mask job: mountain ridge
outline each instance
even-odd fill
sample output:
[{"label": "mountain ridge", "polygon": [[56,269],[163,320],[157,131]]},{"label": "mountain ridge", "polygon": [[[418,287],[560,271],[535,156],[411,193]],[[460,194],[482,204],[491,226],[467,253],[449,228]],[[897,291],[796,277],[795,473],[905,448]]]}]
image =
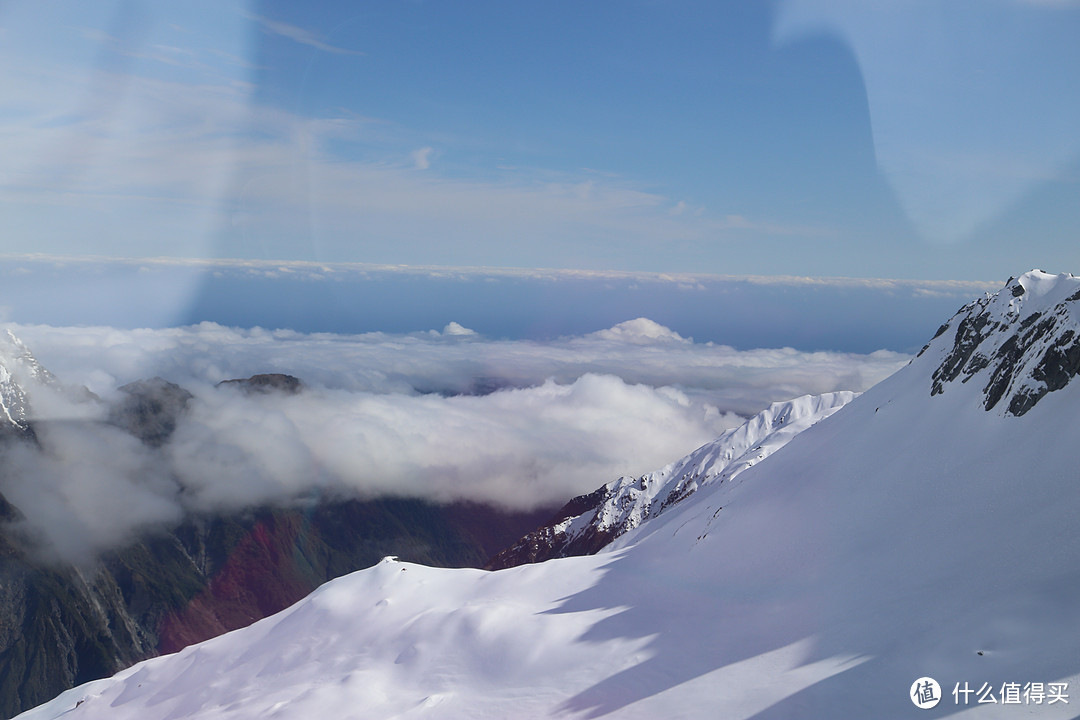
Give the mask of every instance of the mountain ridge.
[{"label": "mountain ridge", "polygon": [[494,570],[561,557],[592,554],[696,492],[698,488],[713,483],[730,482],[743,471],[775,452],[801,431],[828,416],[856,397],[856,393],[843,391],[815,396],[806,395],[784,402],[778,402],[681,459],[660,469],[636,478],[625,476],[570,501],[549,521],[488,561],[484,568]]}]

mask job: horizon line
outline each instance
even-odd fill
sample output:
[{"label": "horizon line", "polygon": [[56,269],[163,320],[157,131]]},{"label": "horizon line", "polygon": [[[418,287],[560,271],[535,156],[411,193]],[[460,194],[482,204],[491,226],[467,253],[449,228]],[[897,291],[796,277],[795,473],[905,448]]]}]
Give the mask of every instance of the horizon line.
[{"label": "horizon line", "polygon": [[0,253],[0,262],[18,262],[64,264],[113,264],[120,265],[269,271],[287,273],[304,270],[309,275],[323,276],[341,273],[371,273],[443,276],[451,275],[472,276],[495,276],[526,279],[616,279],[685,284],[699,284],[705,282],[741,282],[760,285],[771,284],[805,286],[811,285],[884,288],[915,287],[992,290],[1005,285],[1005,280],[981,280],[860,277],[702,273],[698,272],[563,268],[467,265],[424,265],[380,263],[353,261],[279,260],[251,258],[210,258],[163,256],[140,257],[92,255],[59,255],[44,253]]}]

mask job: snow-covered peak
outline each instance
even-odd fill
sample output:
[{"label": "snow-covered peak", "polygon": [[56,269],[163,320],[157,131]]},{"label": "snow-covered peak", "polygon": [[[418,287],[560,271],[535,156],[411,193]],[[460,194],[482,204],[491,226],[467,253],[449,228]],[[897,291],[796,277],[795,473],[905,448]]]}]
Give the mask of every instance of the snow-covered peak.
[{"label": "snow-covered peak", "polygon": [[451,321],[442,330],[441,335],[445,336],[466,337],[476,336],[478,333],[471,329],[466,327],[455,321]]},{"label": "snow-covered peak", "polygon": [[596,552],[624,534],[683,500],[703,486],[727,482],[781,448],[802,431],[830,415],[855,397],[855,393],[843,391],[816,396],[807,395],[788,401],[775,403],[740,426],[732,429],[683,458],[660,469],[639,477],[623,477],[609,483],[590,494],[573,499],[550,525],[539,528],[493,559],[488,567],[499,568],[556,557]]},{"label": "snow-covered peak", "polygon": [[91,397],[84,387],[80,393],[61,384],[53,374],[41,364],[25,344],[8,328],[0,333],[0,428],[23,437],[34,437],[31,425],[31,410],[32,400],[37,412],[42,412],[42,403],[47,409],[54,396],[67,396],[81,402]]},{"label": "snow-covered peak", "polygon": [[30,407],[24,385],[26,383],[41,383],[54,381],[52,374],[42,367],[26,346],[9,330],[5,330],[0,336],[0,427],[22,434],[28,432]]},{"label": "snow-covered peak", "polygon": [[945,393],[953,385],[970,383],[981,390],[980,402],[986,410],[998,409],[1002,414],[1019,416],[1029,411],[1046,394],[1063,388],[1080,370],[1080,314],[1075,306],[1080,297],[1080,279],[1070,274],[1052,275],[1036,270],[1009,280],[1003,289],[966,305],[947,323],[941,326],[934,338],[920,353],[919,363],[931,363],[931,395]]},{"label": "snow-covered peak", "polygon": [[[1045,306],[1057,305],[1080,290],[1080,279],[1071,273],[1050,274],[1037,269],[1025,273],[1007,283],[1005,288],[1012,295],[1021,299],[1021,302]],[[1024,290],[1023,294],[1013,290],[1021,286]]]},{"label": "snow-covered peak", "polygon": [[44,384],[53,384],[57,383],[55,376],[39,362],[29,349],[10,329],[6,329],[0,337],[0,357],[13,368],[21,382],[32,381]]},{"label": "snow-covered peak", "polygon": [[29,408],[25,393],[21,387],[15,380],[6,363],[6,359],[0,357],[0,425],[21,431],[26,430]]},{"label": "snow-covered peak", "polygon": [[647,318],[642,317],[619,323],[608,329],[597,331],[592,336],[601,339],[633,344],[647,344],[672,342],[685,343],[690,341],[669,328]]}]

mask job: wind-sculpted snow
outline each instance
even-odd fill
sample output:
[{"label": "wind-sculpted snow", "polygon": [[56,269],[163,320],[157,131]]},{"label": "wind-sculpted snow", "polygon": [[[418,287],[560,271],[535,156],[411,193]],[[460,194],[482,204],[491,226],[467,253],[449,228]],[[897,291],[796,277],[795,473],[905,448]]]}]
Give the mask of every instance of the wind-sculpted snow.
[{"label": "wind-sculpted snow", "polygon": [[1003,290],[966,305],[954,318],[940,328],[936,337],[921,353],[942,358],[932,377],[931,393],[935,395],[945,392],[949,384],[959,379],[963,384],[973,380],[983,385],[983,406],[989,412],[1005,399],[1005,412],[1018,417],[1025,414],[1046,394],[1063,388],[1080,370],[1080,318],[1074,305],[1080,298],[1080,279],[1066,273],[1055,276],[1033,270],[1009,281]]},{"label": "wind-sculpted snow", "polygon": [[638,478],[622,477],[589,494],[572,499],[549,524],[537,529],[491,560],[487,568],[498,569],[555,558],[596,552],[624,534],[690,496],[701,487],[730,481],[783,446],[799,433],[833,413],[857,395],[851,392],[838,392],[817,396],[804,396],[785,402],[775,403],[740,426],[732,429],[680,460]]}]

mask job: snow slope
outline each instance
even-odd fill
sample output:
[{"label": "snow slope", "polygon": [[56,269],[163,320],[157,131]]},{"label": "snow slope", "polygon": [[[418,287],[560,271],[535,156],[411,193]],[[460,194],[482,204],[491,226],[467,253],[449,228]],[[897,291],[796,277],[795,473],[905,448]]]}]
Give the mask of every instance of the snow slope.
[{"label": "snow slope", "polygon": [[[1074,433],[1080,411],[1077,382],[1043,393],[1022,415],[985,408],[995,362],[940,382],[941,371],[966,337],[959,326],[988,307],[976,304],[963,309],[912,363],[740,474],[738,483],[704,483],[694,495],[622,536],[608,552],[497,571],[439,570],[389,561],[330,583],[291,609],[241,630],[66,693],[20,718],[120,719],[193,718],[748,718],[1075,717],[1080,699],[1080,540],[1074,527],[1080,512]],[[1072,322],[1079,279],[1032,273],[1014,282],[1025,290],[1027,308],[975,344],[998,348],[1032,312],[1059,316],[1059,327]],[[1069,702],[1005,705],[1000,700],[1005,683],[1052,683],[1066,681]],[[937,679],[946,697],[932,710],[918,710],[909,699],[911,684],[924,675]],[[995,704],[956,704],[951,690],[962,684],[993,689]],[[1011,367],[1035,368],[1052,343],[1033,337]]]},{"label": "snow slope", "polygon": [[806,428],[830,415],[856,396],[853,392],[835,392],[774,403],[739,427],[733,428],[685,457],[660,469],[637,478],[625,476],[606,484],[592,493],[574,498],[561,509],[552,522],[533,531],[489,561],[488,569],[499,569],[553,558],[594,553],[625,533],[683,501],[704,485],[731,481],[742,472],[773,453]]}]

